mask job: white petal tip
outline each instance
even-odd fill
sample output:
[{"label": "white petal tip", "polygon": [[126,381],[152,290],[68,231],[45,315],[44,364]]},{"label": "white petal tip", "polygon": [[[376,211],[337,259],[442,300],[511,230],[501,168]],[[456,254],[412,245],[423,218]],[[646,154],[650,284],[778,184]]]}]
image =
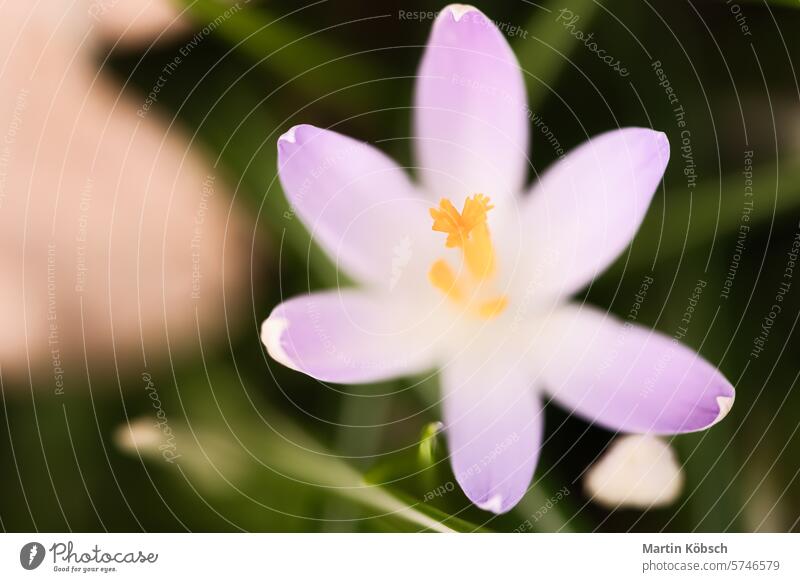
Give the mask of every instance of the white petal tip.
[{"label": "white petal tip", "polygon": [[287,143],[292,144],[296,143],[296,131],[299,126],[294,126],[278,138],[278,143]]},{"label": "white petal tip", "polygon": [[500,495],[493,495],[486,501],[482,503],[475,503],[482,510],[491,512],[497,514],[502,511],[503,497]]},{"label": "white petal tip", "polygon": [[617,439],[599,461],[593,465],[586,475],[584,482],[585,489],[595,503],[614,509],[619,508],[629,508],[644,509],[668,505],[677,500],[683,488],[684,476],[677,458],[669,444],[658,438],[651,435],[628,435]]},{"label": "white petal tip", "polygon": [[452,14],[456,22],[458,22],[462,19],[464,15],[470,12],[474,12],[481,13],[475,6],[464,4],[451,4],[446,7],[443,12],[448,12]]},{"label": "white petal tip", "polygon": [[261,334],[261,340],[270,356],[276,361],[285,366],[294,370],[298,369],[283,348],[281,342],[281,338],[284,332],[288,327],[289,323],[286,319],[278,317],[270,317],[262,323]]},{"label": "white petal tip", "polygon": [[716,400],[719,408],[719,412],[717,416],[712,425],[716,424],[726,417],[733,405],[734,401],[734,397],[721,396],[717,396]]},{"label": "white petal tip", "polygon": [[659,154],[665,161],[669,159],[670,155],[670,147],[669,140],[666,134],[662,132],[656,132],[656,142],[657,140]]}]

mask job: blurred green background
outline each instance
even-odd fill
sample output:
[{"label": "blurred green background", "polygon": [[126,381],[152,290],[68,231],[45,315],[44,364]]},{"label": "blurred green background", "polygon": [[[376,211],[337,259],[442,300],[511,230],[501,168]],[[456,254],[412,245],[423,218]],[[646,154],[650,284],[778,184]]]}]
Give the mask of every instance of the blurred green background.
[{"label": "blurred green background", "polygon": [[[531,107],[567,151],[593,134],[621,125],[650,126],[668,133],[674,158],[642,229],[623,258],[584,294],[590,302],[624,316],[645,275],[655,279],[639,320],[672,335],[698,278],[709,285],[684,341],[717,365],[737,387],[737,402],[728,418],[709,432],[672,438],[687,477],[683,496],[670,507],[649,511],[607,510],[587,500],[580,476],[614,437],[550,405],[546,412],[547,439],[530,493],[512,513],[497,517],[473,508],[452,482],[444,441],[431,424],[439,420],[435,382],[410,379],[380,385],[326,388],[267,359],[258,338],[258,325],[282,298],[336,284],[337,274],[297,222],[282,217],[288,208],[276,179],[275,140],[295,123],[312,123],[376,143],[404,165],[412,162],[405,141],[392,139],[408,135],[414,76],[432,21],[402,19],[399,12],[440,10],[440,2],[329,0],[310,4],[254,1],[227,17],[186,56],[159,95],[157,110],[186,128],[236,193],[232,204],[245,208],[254,221],[251,292],[226,301],[244,309],[244,320],[150,370],[174,434],[178,459],[170,464],[159,455],[124,452],[114,441],[120,426],[154,411],[139,371],[99,372],[56,399],[48,392],[4,385],[0,434],[0,526],[5,530],[142,531],[415,531],[439,529],[509,531],[800,531],[800,459],[797,325],[800,282],[796,282],[759,358],[748,356],[776,292],[800,218],[800,91],[794,66],[800,54],[800,3],[777,2],[570,0],[555,2],[475,2],[492,18],[525,31],[509,39],[526,73]],[[146,95],[163,68],[190,39],[191,33],[141,52],[101,51],[97,60],[133,94]],[[719,298],[737,243],[745,191],[744,151],[753,151],[754,210],[739,269],[727,300]],[[698,185],[689,189],[680,156],[681,130],[651,63],[660,60],[689,122]],[[628,66],[629,77],[619,77],[556,20],[564,7],[580,17],[577,25]],[[211,0],[185,1],[186,13],[199,31],[229,7]],[[550,141],[532,122],[533,177],[558,157]],[[538,519],[531,518],[562,489],[569,492]]]}]

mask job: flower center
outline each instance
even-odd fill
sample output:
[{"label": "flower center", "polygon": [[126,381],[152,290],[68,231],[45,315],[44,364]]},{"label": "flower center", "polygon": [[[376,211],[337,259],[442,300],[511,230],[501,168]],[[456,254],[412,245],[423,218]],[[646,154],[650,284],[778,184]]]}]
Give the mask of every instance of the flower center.
[{"label": "flower center", "polygon": [[460,253],[460,265],[457,271],[444,259],[438,259],[432,265],[428,274],[431,284],[454,303],[466,309],[474,315],[483,319],[491,319],[502,313],[508,305],[507,298],[494,292],[490,285],[496,273],[496,256],[486,219],[487,213],[493,208],[488,197],[480,193],[467,198],[460,213],[448,198],[441,199],[438,208],[431,208],[430,213],[433,220],[432,230],[447,234],[445,247],[459,249]]}]

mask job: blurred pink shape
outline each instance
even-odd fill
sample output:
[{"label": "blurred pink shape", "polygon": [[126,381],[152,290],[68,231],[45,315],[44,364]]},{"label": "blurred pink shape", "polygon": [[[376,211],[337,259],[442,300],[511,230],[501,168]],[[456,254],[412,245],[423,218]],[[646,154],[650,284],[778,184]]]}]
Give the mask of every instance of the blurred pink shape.
[{"label": "blurred pink shape", "polygon": [[[63,1],[5,2],[0,27],[0,302],[0,368],[4,380],[26,378],[29,368],[43,374],[32,383],[58,387],[69,375],[85,374],[84,351],[89,367],[118,365],[140,369],[198,343],[198,332],[220,328],[229,314],[223,303],[223,291],[235,295],[247,278],[248,231],[222,180],[174,125],[168,126],[155,110],[141,111],[146,96],[120,92],[110,79],[97,71],[91,55],[97,36],[85,4]],[[153,31],[161,27],[166,17],[164,9],[150,8],[145,14],[153,17]],[[124,0],[127,10],[153,2]]]},{"label": "blurred pink shape", "polygon": [[188,30],[187,23],[179,17],[180,13],[174,1],[162,0],[88,0],[88,14],[96,23],[96,31],[107,43],[127,46],[147,44]]}]

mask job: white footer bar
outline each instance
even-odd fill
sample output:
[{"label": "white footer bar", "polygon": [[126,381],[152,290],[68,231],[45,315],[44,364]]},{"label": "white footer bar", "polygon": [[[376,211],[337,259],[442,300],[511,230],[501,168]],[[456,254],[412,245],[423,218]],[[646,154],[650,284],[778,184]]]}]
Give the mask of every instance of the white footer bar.
[{"label": "white footer bar", "polygon": [[386,580],[451,580],[455,576],[471,580],[576,580],[579,575],[595,581],[660,580],[762,580],[767,581],[800,580],[800,536],[788,534],[446,534],[7,534],[0,536],[0,580],[90,579],[129,580],[165,579],[169,576],[197,575],[202,581],[228,575],[231,582],[248,579],[349,581]]}]

